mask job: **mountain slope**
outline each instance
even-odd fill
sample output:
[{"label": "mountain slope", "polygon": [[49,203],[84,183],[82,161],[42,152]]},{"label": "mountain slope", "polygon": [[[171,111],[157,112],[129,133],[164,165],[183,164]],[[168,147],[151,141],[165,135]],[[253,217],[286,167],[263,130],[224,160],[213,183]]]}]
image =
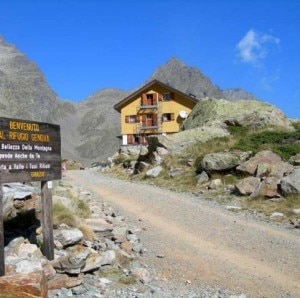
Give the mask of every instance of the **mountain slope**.
[{"label": "mountain slope", "polygon": [[35,64],[27,59],[25,55],[21,53],[13,46],[5,42],[3,38],[0,37],[0,109],[1,107],[0,115],[10,117],[19,117],[25,119],[40,121],[54,121],[64,117],[67,113],[72,112],[73,108],[72,103],[63,102],[59,100],[54,92],[48,85],[42,73]]},{"label": "mountain slope", "polygon": [[193,94],[199,99],[206,97],[220,98],[224,98],[224,96],[219,88],[213,84],[209,78],[203,74],[197,68],[189,67],[182,62],[176,58],[172,58],[165,64],[159,67],[151,76],[147,81],[148,82],[154,79],[160,80],[164,83],[169,85],[187,94]]}]

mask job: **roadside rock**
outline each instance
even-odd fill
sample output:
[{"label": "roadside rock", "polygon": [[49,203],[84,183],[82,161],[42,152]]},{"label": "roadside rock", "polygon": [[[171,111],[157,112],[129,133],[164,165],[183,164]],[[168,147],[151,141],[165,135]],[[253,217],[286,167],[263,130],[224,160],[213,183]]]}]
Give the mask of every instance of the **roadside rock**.
[{"label": "roadside rock", "polygon": [[201,168],[195,170],[199,171],[204,170],[208,172],[221,171],[228,171],[233,169],[239,165],[241,163],[247,160],[251,156],[251,152],[233,151],[229,152],[221,152],[208,154],[204,156],[201,162]]},{"label": "roadside rock", "polygon": [[157,147],[161,147],[166,149],[171,153],[169,154],[179,153],[187,147],[197,143],[204,143],[212,139],[219,137],[223,137],[231,135],[228,132],[225,127],[219,126],[213,125],[215,126],[205,126],[187,130],[176,133],[171,135],[165,136],[151,136],[147,137],[147,141],[150,147],[155,151]]},{"label": "roadside rock", "polygon": [[278,186],[280,181],[281,180],[276,177],[266,177],[260,184],[258,188],[251,194],[251,197],[263,196],[268,198],[272,198],[279,197],[281,196],[278,194]]},{"label": "roadside rock", "polygon": [[209,177],[207,173],[204,171],[203,171],[198,175],[197,176],[197,184],[202,185],[208,182],[209,181]]},{"label": "roadside rock", "polygon": [[293,170],[293,167],[289,164],[281,160],[280,156],[268,150],[263,151],[259,151],[256,155],[240,165],[236,168],[238,171],[259,177],[263,177],[272,176],[280,178],[289,173]]},{"label": "roadside rock", "polygon": [[260,179],[256,177],[247,177],[245,178],[235,185],[235,188],[238,194],[243,195],[250,195],[256,191],[260,184]]},{"label": "roadside rock", "polygon": [[285,177],[281,180],[280,188],[282,192],[284,195],[295,194],[300,194],[300,168],[296,168],[293,173]]},{"label": "roadside rock", "polygon": [[151,169],[146,172],[146,176],[152,178],[154,178],[158,177],[161,172],[162,172],[163,168],[161,166],[157,166],[157,167]]}]

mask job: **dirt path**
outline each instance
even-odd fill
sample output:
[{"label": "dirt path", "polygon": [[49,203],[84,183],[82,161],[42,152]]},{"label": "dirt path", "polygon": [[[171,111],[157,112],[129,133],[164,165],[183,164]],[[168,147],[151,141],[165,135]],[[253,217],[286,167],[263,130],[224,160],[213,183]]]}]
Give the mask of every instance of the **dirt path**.
[{"label": "dirt path", "polygon": [[[118,210],[128,219],[147,230],[140,235],[143,245],[148,250],[145,255],[146,263],[156,268],[169,279],[182,283],[188,280],[194,285],[205,282],[211,285],[229,289],[233,291],[247,294],[247,297],[300,297],[300,232],[287,227],[282,228],[264,223],[244,213],[237,214],[199,198],[183,194],[176,193],[148,185],[140,184],[114,179],[92,171],[69,171],[67,175],[79,186],[89,190]],[[163,255],[165,258],[158,258],[157,255]]]}]

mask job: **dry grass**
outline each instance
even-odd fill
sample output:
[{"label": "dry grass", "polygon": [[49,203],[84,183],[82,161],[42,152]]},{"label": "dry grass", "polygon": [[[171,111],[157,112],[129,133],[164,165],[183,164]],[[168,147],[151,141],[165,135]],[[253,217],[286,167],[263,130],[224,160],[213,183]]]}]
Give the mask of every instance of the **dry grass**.
[{"label": "dry grass", "polygon": [[300,196],[299,194],[297,195],[291,195],[286,198],[284,198],[281,200],[275,201],[267,200],[266,198],[260,197],[253,199],[247,199],[243,201],[243,207],[248,210],[257,211],[267,216],[269,216],[274,212],[280,212],[282,213],[289,218],[294,219],[292,218],[296,218],[300,217],[294,214],[293,214],[292,210],[295,209],[299,209],[300,207]]},{"label": "dry grass", "polygon": [[95,232],[87,225],[85,224],[81,224],[78,228],[80,229],[84,236],[84,239],[87,240],[92,241],[96,236]]},{"label": "dry grass", "polygon": [[53,225],[54,227],[58,227],[60,224],[64,223],[69,226],[72,227],[78,227],[78,221],[79,221],[77,217],[72,210],[71,210],[64,205],[60,203],[54,203],[53,206]]}]

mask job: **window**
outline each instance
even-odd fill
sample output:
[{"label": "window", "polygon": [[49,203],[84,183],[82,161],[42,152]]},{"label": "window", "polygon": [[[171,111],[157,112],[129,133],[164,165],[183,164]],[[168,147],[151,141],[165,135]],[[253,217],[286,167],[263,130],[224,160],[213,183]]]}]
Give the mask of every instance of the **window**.
[{"label": "window", "polygon": [[162,116],[162,121],[165,122],[174,120],[174,113],[164,113]]},{"label": "window", "polygon": [[136,123],[137,121],[137,116],[135,115],[128,115],[130,116],[125,116],[125,123]]},{"label": "window", "polygon": [[171,99],[170,93],[163,93],[162,97],[163,96],[162,98],[163,100],[164,101],[172,100]]},{"label": "window", "polygon": [[152,120],[153,118],[153,114],[147,114],[147,120]]},{"label": "window", "polygon": [[149,101],[149,99],[152,100],[153,100],[154,96],[153,94],[146,94],[146,97]]}]

